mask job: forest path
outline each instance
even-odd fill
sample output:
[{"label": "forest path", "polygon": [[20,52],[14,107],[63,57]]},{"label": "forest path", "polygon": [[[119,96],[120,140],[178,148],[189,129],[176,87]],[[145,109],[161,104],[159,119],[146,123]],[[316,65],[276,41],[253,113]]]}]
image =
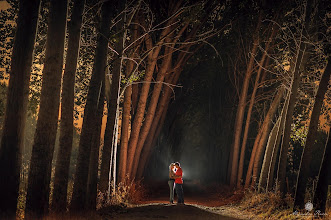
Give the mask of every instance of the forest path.
[{"label": "forest path", "polygon": [[218,213],[216,209],[210,210],[210,208],[205,206],[190,204],[182,205],[159,203],[151,203],[149,204],[139,205],[135,207],[128,208],[120,211],[121,212],[112,212],[109,216],[107,212],[103,212],[102,217],[105,219],[114,219],[123,220],[130,219],[134,220],[157,219],[186,220],[184,219],[197,220],[229,220],[248,219],[246,218],[237,218],[224,215],[225,214]]},{"label": "forest path", "polygon": [[[240,210],[237,203],[241,200],[242,196],[241,194],[231,194],[234,192],[223,193],[207,190],[194,190],[186,188],[184,193],[185,205],[169,204],[169,197],[167,196],[168,192],[160,189],[149,195],[149,197],[141,201],[126,208],[115,208],[117,207],[106,208],[99,212],[103,219],[113,219],[124,220],[128,219],[137,220],[158,219],[185,220],[187,219],[191,220],[228,220],[251,219],[261,219],[249,213]],[[176,195],[175,200],[176,202]]]}]

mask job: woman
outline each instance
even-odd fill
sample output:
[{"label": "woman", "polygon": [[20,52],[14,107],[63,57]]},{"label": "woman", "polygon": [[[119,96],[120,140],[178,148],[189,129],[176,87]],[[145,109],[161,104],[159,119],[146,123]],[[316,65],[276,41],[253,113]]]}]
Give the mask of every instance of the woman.
[{"label": "woman", "polygon": [[169,167],[169,178],[168,182],[170,190],[170,204],[173,204],[174,198],[174,184],[176,176],[175,173],[175,163],[171,163]]}]

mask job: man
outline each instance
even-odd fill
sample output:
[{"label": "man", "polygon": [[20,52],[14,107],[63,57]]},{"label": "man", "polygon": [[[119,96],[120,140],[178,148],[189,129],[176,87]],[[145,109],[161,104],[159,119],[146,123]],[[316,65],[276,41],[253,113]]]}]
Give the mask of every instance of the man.
[{"label": "man", "polygon": [[182,169],[179,162],[176,162],[175,165],[175,176],[176,174],[175,183],[175,188],[177,196],[178,202],[177,200],[177,204],[184,204],[183,184],[182,174],[183,175]]}]

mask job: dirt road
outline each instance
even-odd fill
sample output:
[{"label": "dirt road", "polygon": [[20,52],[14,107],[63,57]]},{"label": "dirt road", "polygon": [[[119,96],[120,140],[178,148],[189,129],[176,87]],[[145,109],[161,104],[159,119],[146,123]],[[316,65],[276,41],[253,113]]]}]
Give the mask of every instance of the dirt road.
[{"label": "dirt road", "polygon": [[184,220],[236,220],[241,218],[235,218],[216,213],[216,211],[208,210],[208,207],[191,205],[190,204],[184,205],[174,205],[159,203],[153,203],[151,204],[147,204],[125,209],[120,211],[112,212],[108,212],[104,209],[102,216],[104,219],[129,220],[136,220],[159,219]]}]

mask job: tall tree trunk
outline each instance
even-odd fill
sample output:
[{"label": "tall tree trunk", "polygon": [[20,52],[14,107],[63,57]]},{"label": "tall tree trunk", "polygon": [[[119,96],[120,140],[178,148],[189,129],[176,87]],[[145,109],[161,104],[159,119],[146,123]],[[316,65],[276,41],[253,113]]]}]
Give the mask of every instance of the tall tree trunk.
[{"label": "tall tree trunk", "polygon": [[[173,48],[170,45],[164,49],[164,55],[161,67],[158,71],[157,77],[156,79],[156,83],[153,88],[153,92],[150,101],[148,109],[141,132],[140,131],[139,140],[136,149],[131,176],[135,178],[137,173],[141,152],[143,148],[148,134],[152,125],[160,95],[162,87],[162,84],[168,71],[171,70],[172,64],[172,56],[174,52]],[[175,45],[176,43],[188,26],[187,22],[179,31],[175,38],[171,32],[165,40],[165,43]],[[185,57],[182,52],[179,56],[179,62],[183,61]],[[190,46],[186,46],[185,50],[189,52]]]},{"label": "tall tree trunk", "polygon": [[[121,141],[121,145],[119,162],[118,181],[120,182],[124,182],[126,175],[127,155],[129,136],[130,116],[131,108],[132,86],[133,85],[129,85],[125,90],[124,95],[123,112],[122,116]],[[132,61],[128,61],[127,66],[126,73],[126,77],[128,78],[133,70],[134,64]]]},{"label": "tall tree trunk", "polygon": [[37,29],[40,4],[40,0],[35,0],[27,1],[21,0],[19,4],[19,10],[17,22],[17,26],[14,43],[12,55],[10,76],[7,94],[7,99],[5,117],[3,124],[3,130],[1,139],[0,156],[0,213],[7,215],[11,218],[15,218],[20,179],[20,174],[22,159],[23,141],[29,91],[29,82],[33,57],[33,53]]},{"label": "tall tree trunk", "polygon": [[[265,131],[267,128],[268,130],[269,122],[266,120],[264,120],[255,139],[250,159],[249,164],[246,175],[245,184],[245,188],[248,188],[251,184],[251,180],[254,181],[252,175],[253,170],[255,163],[256,158],[258,154],[261,143],[264,142],[265,137],[263,137],[267,135]],[[275,97],[273,102],[270,107],[266,117],[270,118],[268,120],[271,120],[269,114],[270,116],[273,110],[272,107],[276,101],[282,97],[278,97],[281,96],[282,89],[280,89],[277,93],[276,97]]]},{"label": "tall tree trunk", "polygon": [[231,165],[230,184],[231,186],[235,186],[237,178],[238,166],[238,161],[240,146],[240,140],[242,128],[243,119],[245,110],[247,94],[250,80],[253,70],[254,63],[255,59],[255,55],[257,51],[258,45],[258,37],[255,37],[251,54],[251,59],[250,57],[249,63],[246,70],[245,77],[243,83],[238,105],[237,110],[235,124],[234,129],[233,152],[232,151]]},{"label": "tall tree trunk", "polygon": [[137,105],[139,97],[139,85],[137,84],[133,84],[132,87],[132,114],[131,112],[132,116],[132,120],[133,119],[136,112]]},{"label": "tall tree trunk", "polygon": [[314,1],[308,0],[307,2],[302,4],[303,13],[303,17],[301,31],[300,35],[298,40],[296,40],[297,44],[296,53],[294,58],[291,63],[290,69],[293,74],[293,78],[291,88],[289,104],[287,111],[286,118],[286,122],[284,128],[284,133],[281,146],[280,155],[277,174],[277,187],[281,193],[281,197],[284,198],[286,193],[285,188],[286,171],[288,148],[289,148],[291,131],[292,118],[297,97],[298,90],[301,79],[301,72],[305,71],[306,64],[308,60],[309,53],[305,52],[312,46],[305,42],[307,31],[312,31],[311,28],[314,21],[315,16],[311,16],[316,5]]},{"label": "tall tree trunk", "polygon": [[97,194],[98,170],[98,166],[100,145],[101,131],[103,114],[104,106],[104,81],[103,79],[103,83],[99,98],[96,120],[96,129],[94,132],[92,140],[91,149],[88,180],[87,191],[86,208],[90,210],[96,210]]},{"label": "tall tree trunk", "polygon": [[285,108],[287,108],[288,98],[287,98],[283,106],[281,114],[278,119],[271,132],[269,136],[265,153],[262,166],[260,175],[258,188],[258,192],[262,192],[263,190],[267,190],[267,188],[268,176],[270,172],[271,162],[276,146],[277,143],[280,136],[281,131],[281,127],[284,123],[285,117]]},{"label": "tall tree trunk", "polygon": [[270,164],[270,161],[272,153],[277,136],[277,133],[279,129],[281,121],[281,117],[279,117],[273,127],[273,128],[270,133],[267,144],[265,152],[261,170],[260,177],[259,176],[258,191],[259,193],[265,190],[266,189],[267,177]]},{"label": "tall tree trunk", "polygon": [[107,56],[108,40],[110,35],[109,30],[111,18],[111,14],[112,2],[108,1],[102,5],[101,14],[101,24],[100,31],[98,34],[98,39],[94,61],[94,65],[85,107],[84,112],[84,116],[81,135],[80,139],[78,156],[74,184],[71,206],[71,211],[80,211],[85,208],[86,200],[86,195],[89,164],[92,137],[95,129],[96,111],[97,111],[98,97],[102,83],[102,79],[105,73]]},{"label": "tall tree trunk", "polygon": [[286,121],[284,127],[284,133],[283,137],[280,151],[280,155],[277,174],[277,190],[280,190],[282,198],[284,198],[286,193],[285,190],[286,167],[287,163],[287,157],[290,140],[291,129],[291,125],[293,120],[292,116],[293,116],[295,104],[296,103],[298,90],[301,79],[301,75],[300,68],[305,51],[305,45],[300,40],[300,43],[295,60],[291,65],[291,69],[293,74],[292,84],[291,86],[290,97],[288,107],[286,114]]},{"label": "tall tree trunk", "polygon": [[[99,190],[104,194],[108,189],[109,182],[110,162],[111,150],[113,146],[113,141],[115,133],[114,130],[118,130],[115,127],[117,118],[116,117],[117,111],[120,85],[122,65],[123,37],[121,36],[118,42],[115,46],[115,50],[118,52],[118,56],[114,62],[114,67],[112,71],[112,80],[110,98],[108,105],[108,112],[106,128],[102,157],[101,172],[99,186]],[[123,18],[122,20],[118,26],[121,30],[124,25]]]},{"label": "tall tree trunk", "polygon": [[110,170],[111,148],[112,138],[113,134],[111,129],[110,116],[111,116],[109,104],[111,102],[107,102],[107,121],[104,136],[104,142],[101,161],[102,161],[100,171],[100,177],[98,189],[102,192],[104,193],[108,190],[109,174]]},{"label": "tall tree trunk", "polygon": [[156,79],[156,83],[154,86],[148,109],[139,137],[134,157],[133,166],[131,176],[135,178],[138,167],[139,161],[141,155],[141,151],[143,147],[148,134],[152,124],[160,94],[161,92],[162,87],[162,83],[168,70],[171,63],[172,57],[172,50],[171,52],[169,48],[165,48],[165,55],[163,62]]},{"label": "tall tree trunk", "polygon": [[265,150],[266,141],[271,129],[272,120],[283,96],[284,92],[284,88],[283,87],[278,90],[277,94],[274,99],[264,120],[263,127],[263,132],[258,146],[256,155],[254,159],[252,182],[251,186],[252,185],[254,187],[256,182],[257,176],[259,172],[262,156],[264,148]]},{"label": "tall tree trunk", "polygon": [[[146,138],[145,145],[142,151],[141,157],[139,161],[137,177],[139,179],[141,179],[143,175],[144,170],[150,154],[151,154],[152,148],[154,146],[157,139],[164,123],[165,118],[170,100],[171,96],[172,89],[165,85],[164,89],[164,93],[160,100],[159,104],[158,102],[158,107],[154,117],[153,122],[150,129],[148,137]],[[176,84],[179,78],[181,71],[181,69],[176,69],[176,71],[174,72],[172,77],[169,77],[168,83],[170,83],[174,85]],[[182,60],[180,63],[183,62]]]},{"label": "tall tree trunk", "polygon": [[[132,171],[134,158],[135,153],[138,140],[142,122],[144,117],[145,109],[147,101],[150,86],[155,67],[156,66],[157,58],[162,46],[159,45],[152,49],[148,57],[148,64],[145,75],[144,79],[145,83],[142,86],[136,113],[132,126],[130,138],[128,148],[127,169],[127,173],[130,175]],[[163,39],[165,35],[167,35],[170,31],[169,27],[165,29],[161,35],[160,39]],[[152,48],[152,44],[151,39],[147,36],[147,44],[149,44],[149,48]],[[133,176],[129,178],[134,178]]]},{"label": "tall tree trunk", "polygon": [[[127,156],[129,136],[130,122],[130,118],[132,118],[134,113],[134,107],[131,108],[132,100],[132,82],[131,75],[135,73],[133,72],[135,63],[131,60],[127,60],[126,69],[126,80],[130,80],[127,85],[124,92],[123,111],[122,115],[121,130],[121,143],[119,154],[118,177],[118,182],[124,182],[126,176]],[[132,30],[133,28],[130,46],[132,43],[132,47],[130,51],[130,56],[132,60],[138,58],[138,53],[140,48],[137,40],[138,36],[138,25],[132,23]],[[139,23],[139,12],[137,11],[133,14],[132,19],[134,19],[134,23]]]},{"label": "tall tree trunk", "polygon": [[52,204],[53,211],[62,212],[66,210],[67,200],[67,192],[69,172],[70,160],[72,148],[73,136],[73,122],[74,100],[74,89],[75,79],[80,43],[82,20],[82,16],[84,9],[85,0],[75,0],[74,3],[73,10],[69,26],[69,34],[68,47],[66,59],[66,63],[63,78],[61,110],[60,136],[59,141],[59,150],[57,156],[54,181],[54,186]]},{"label": "tall tree trunk", "polygon": [[251,115],[255,101],[255,97],[257,89],[259,84],[259,80],[261,71],[262,68],[260,68],[256,77],[254,86],[250,101],[249,107],[248,109],[246,121],[245,126],[243,140],[241,148],[240,155],[238,171],[237,186],[238,188],[241,187],[243,179],[242,181],[242,179],[244,164],[245,154],[246,150],[246,146],[248,135],[251,119]]},{"label": "tall tree trunk", "polygon": [[[141,157],[139,161],[138,169],[136,178],[139,180],[142,179],[146,164],[149,159],[152,152],[152,147],[156,145],[156,142],[163,127],[164,122],[167,114],[167,111],[170,100],[170,94],[164,107],[162,112],[161,117],[159,117],[154,119],[156,124],[155,128],[151,127],[149,135],[146,140],[145,145],[142,151]],[[154,125],[154,120],[153,123]]]},{"label": "tall tree trunk", "polygon": [[255,139],[252,150],[249,163],[247,170],[245,181],[245,188],[248,188],[250,184],[253,166],[254,160],[257,150],[258,145],[260,141],[263,132],[262,129],[262,125],[259,129],[258,133]]},{"label": "tall tree trunk", "polygon": [[286,116],[286,110],[287,112],[289,102],[290,94],[288,93],[286,98],[285,105],[283,106],[280,126],[277,132],[277,136],[275,142],[275,144],[273,148],[271,157],[270,161],[270,165],[268,171],[268,172],[266,187],[269,191],[270,190],[272,189],[274,182],[273,184],[275,169],[276,163],[281,141],[283,134],[284,128],[286,121],[285,122]]},{"label": "tall tree trunk", "polygon": [[27,218],[35,215],[37,216],[41,216],[48,212],[51,169],[58,123],[60,95],[61,82],[63,63],[64,45],[66,26],[68,0],[52,0],[50,6],[50,10],[47,36],[45,60],[43,74],[39,113],[34,139],[29,173],[27,194],[26,207],[26,212]]},{"label": "tall tree trunk", "polygon": [[331,64],[329,61],[321,78],[319,86],[315,97],[315,101],[311,116],[310,121],[308,132],[304,149],[303,149],[298,176],[294,204],[294,210],[299,209],[304,209],[304,201],[307,182],[310,174],[310,165],[312,159],[313,149],[316,138],[318,127],[319,118],[321,111],[325,94],[328,88],[331,72]]},{"label": "tall tree trunk", "polygon": [[[259,67],[255,81],[254,87],[252,92],[249,106],[247,114],[245,126],[243,139],[240,154],[239,165],[238,170],[237,187],[239,188],[242,184],[242,179],[244,163],[245,154],[246,150],[246,146],[248,135],[251,119],[252,110],[255,102],[255,98],[257,90],[259,86],[260,76],[263,70],[263,66],[265,65],[265,60],[267,57],[267,53],[269,49],[270,44],[275,33],[276,33],[275,28],[272,32],[266,45],[265,51],[262,56],[261,60],[259,63]],[[263,82],[262,79],[261,82]],[[267,61],[266,64],[268,63]]]},{"label": "tall tree trunk", "polygon": [[[149,130],[149,133],[146,139],[139,161],[136,177],[137,179],[141,179],[147,162],[151,153],[153,145],[154,146],[163,126],[171,96],[171,92],[174,91],[169,86],[165,86],[163,95],[160,100],[158,104],[152,124]],[[178,56],[178,60],[174,68],[173,67],[174,72],[170,75],[165,78],[165,81],[175,86],[182,70],[181,66],[190,58],[193,53],[188,56],[185,51]],[[186,51],[188,51],[190,47],[186,47]],[[171,63],[169,68],[171,70]]]},{"label": "tall tree trunk", "polygon": [[325,213],[326,209],[326,204],[328,192],[329,178],[330,180],[331,170],[331,162],[330,164],[331,156],[331,130],[329,130],[329,134],[327,142],[325,148],[324,154],[319,173],[319,176],[313,201],[315,211],[319,210],[321,214]]}]

